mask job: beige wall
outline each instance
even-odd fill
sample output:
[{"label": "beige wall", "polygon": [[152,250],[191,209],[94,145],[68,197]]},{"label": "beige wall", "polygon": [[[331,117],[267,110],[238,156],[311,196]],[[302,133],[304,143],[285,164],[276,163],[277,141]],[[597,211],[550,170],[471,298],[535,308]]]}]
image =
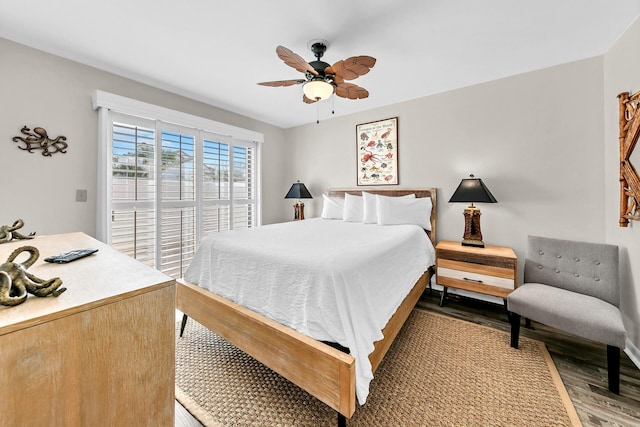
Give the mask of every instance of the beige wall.
[{"label": "beige wall", "polygon": [[[635,360],[640,362],[640,221],[630,221],[629,227],[623,228],[618,225],[619,211],[619,153],[618,102],[617,95],[622,92],[640,92],[640,58],[637,53],[640,46],[640,20],[636,20],[625,33],[610,49],[604,57],[604,74],[605,134],[604,142],[605,150],[605,202],[606,236],[607,242],[620,246],[622,293],[621,297],[623,312],[628,338],[632,345],[627,347],[627,352],[631,351]],[[640,146],[637,146],[631,160],[638,171],[640,169]]]},{"label": "beige wall", "polygon": [[603,101],[602,96],[603,58],[594,58],[398,104],[360,114],[289,129],[286,137],[292,150],[290,180],[299,179],[307,184],[314,197],[305,212],[309,216],[319,216],[322,208],[321,194],[328,187],[356,186],[356,124],[397,116],[399,120],[399,175],[401,187],[432,186],[438,188],[438,240],[462,240],[464,204],[449,204],[448,200],[462,178],[471,173],[482,178],[497,199],[498,204],[481,204],[483,240],[488,244],[512,246],[520,257],[524,256],[528,234],[604,242],[604,190]]},{"label": "beige wall", "polygon": [[[26,224],[23,231],[35,231],[40,235],[79,231],[95,236],[96,222],[96,172],[98,131],[97,124],[97,111],[92,110],[91,93],[98,89],[259,132],[264,133],[262,181],[263,200],[278,200],[281,204],[263,203],[263,223],[285,221],[283,196],[290,184],[283,173],[284,133],[282,129],[160,90],[18,44],[0,38],[0,201],[0,225],[12,223],[16,218],[23,218]],[[24,125],[32,128],[37,126],[45,128],[52,137],[66,135],[69,146],[66,154],[58,153],[47,159],[38,152],[32,154],[18,149],[12,140]],[[75,202],[75,189],[88,189],[88,203]]]}]

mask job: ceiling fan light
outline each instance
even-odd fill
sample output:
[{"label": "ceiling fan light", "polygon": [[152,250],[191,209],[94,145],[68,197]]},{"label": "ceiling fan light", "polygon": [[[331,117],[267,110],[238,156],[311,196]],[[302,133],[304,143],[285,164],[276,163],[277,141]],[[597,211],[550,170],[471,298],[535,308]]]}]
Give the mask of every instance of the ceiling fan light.
[{"label": "ceiling fan light", "polygon": [[331,84],[323,80],[311,80],[313,81],[306,82],[303,86],[303,91],[306,97],[313,100],[324,100],[329,98],[333,94],[334,88]]}]

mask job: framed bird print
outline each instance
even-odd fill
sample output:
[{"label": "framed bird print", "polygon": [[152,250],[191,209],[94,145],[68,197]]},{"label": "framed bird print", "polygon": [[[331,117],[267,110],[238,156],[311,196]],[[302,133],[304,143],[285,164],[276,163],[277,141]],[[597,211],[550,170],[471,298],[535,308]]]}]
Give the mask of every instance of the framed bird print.
[{"label": "framed bird print", "polygon": [[357,151],[357,185],[395,185],[399,184],[398,175],[398,117],[356,125]]}]

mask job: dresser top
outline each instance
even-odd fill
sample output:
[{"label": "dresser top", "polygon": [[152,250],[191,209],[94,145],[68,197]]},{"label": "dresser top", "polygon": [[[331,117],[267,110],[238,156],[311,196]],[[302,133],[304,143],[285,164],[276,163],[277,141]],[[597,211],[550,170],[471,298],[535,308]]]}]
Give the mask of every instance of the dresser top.
[{"label": "dresser top", "polygon": [[[174,284],[174,279],[153,268],[145,265],[99,241],[83,233],[70,233],[48,236],[39,236],[29,240],[20,240],[0,245],[0,264],[4,263],[14,250],[23,246],[35,246],[41,254],[38,259],[27,271],[44,280],[59,277],[67,290],[57,297],[37,297],[30,295],[21,305],[10,307],[0,306],[0,335],[70,315],[93,308]],[[87,257],[65,264],[48,263],[43,260],[49,256],[83,248],[97,248],[98,252]],[[15,259],[19,262],[26,260],[28,253],[22,253]]]}]

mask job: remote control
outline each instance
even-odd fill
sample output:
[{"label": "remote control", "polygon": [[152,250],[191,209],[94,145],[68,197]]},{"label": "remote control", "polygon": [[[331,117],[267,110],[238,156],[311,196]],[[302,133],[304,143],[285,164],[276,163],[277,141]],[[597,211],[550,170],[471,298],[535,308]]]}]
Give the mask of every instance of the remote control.
[{"label": "remote control", "polygon": [[45,258],[45,262],[58,263],[68,263],[87,256],[94,253],[98,251],[98,249],[88,248],[86,249],[79,249],[56,255]]}]

